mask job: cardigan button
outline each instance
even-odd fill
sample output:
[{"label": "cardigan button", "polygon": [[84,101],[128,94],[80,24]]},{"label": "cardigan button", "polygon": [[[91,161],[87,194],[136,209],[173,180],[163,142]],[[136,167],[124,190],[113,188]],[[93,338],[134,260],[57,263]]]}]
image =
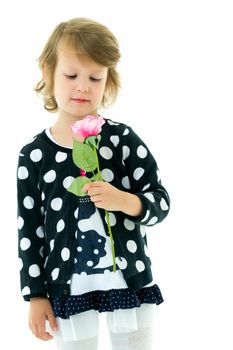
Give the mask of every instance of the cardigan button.
[{"label": "cardigan button", "polygon": [[68,293],[69,293],[67,289],[64,289],[63,293],[64,295],[68,295]]}]

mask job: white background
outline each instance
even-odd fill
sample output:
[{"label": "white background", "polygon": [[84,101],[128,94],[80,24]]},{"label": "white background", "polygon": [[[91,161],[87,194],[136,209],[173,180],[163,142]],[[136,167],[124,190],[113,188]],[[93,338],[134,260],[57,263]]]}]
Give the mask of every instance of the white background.
[{"label": "white background", "polygon": [[[230,0],[208,0],[112,1],[108,0],[88,1],[71,0],[61,1],[14,1],[10,0],[0,7],[0,75],[1,117],[0,142],[1,162],[0,179],[1,233],[0,273],[1,283],[1,340],[6,342],[6,349],[13,348],[16,341],[18,349],[30,350],[54,349],[53,342],[43,343],[31,335],[27,327],[27,305],[20,296],[17,260],[16,195],[15,187],[17,158],[20,147],[35,134],[54,122],[55,116],[44,111],[41,101],[31,89],[40,77],[36,61],[50,33],[59,22],[78,16],[90,17],[108,26],[119,39],[123,58],[119,66],[123,84],[121,95],[114,107],[104,112],[105,116],[130,124],[151,149],[160,167],[163,183],[170,193],[172,204],[170,215],[163,223],[148,230],[149,246],[154,266],[155,278],[162,290],[165,302],[160,306],[155,328],[156,340],[154,348],[160,350],[232,349],[233,300],[232,217],[233,180],[232,161],[233,139],[232,132],[233,60],[232,38],[233,34],[233,13]],[[103,324],[102,343],[106,334]]]}]

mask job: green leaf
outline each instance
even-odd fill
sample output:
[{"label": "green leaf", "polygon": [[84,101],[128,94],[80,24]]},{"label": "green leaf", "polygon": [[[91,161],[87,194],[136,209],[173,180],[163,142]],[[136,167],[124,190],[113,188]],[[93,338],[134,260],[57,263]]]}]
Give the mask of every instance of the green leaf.
[{"label": "green leaf", "polygon": [[92,146],[96,148],[96,136],[89,136],[89,137],[85,139],[85,143]]},{"label": "green leaf", "polygon": [[70,186],[67,190],[72,193],[78,196],[80,196],[82,197],[86,195],[86,192],[83,192],[82,190],[85,185],[86,184],[91,182],[92,181],[88,178],[84,176],[80,176],[75,179],[74,180]]},{"label": "green leaf", "polygon": [[72,154],[75,165],[82,169],[83,169],[87,172],[94,171],[97,167],[97,161],[95,153],[93,149],[88,145],[80,142],[76,140],[74,140],[74,146]]}]

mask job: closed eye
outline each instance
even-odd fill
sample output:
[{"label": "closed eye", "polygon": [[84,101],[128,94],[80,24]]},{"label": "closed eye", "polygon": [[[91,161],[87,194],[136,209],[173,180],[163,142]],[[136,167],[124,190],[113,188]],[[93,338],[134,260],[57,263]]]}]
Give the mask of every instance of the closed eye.
[{"label": "closed eye", "polygon": [[77,75],[69,75],[65,74],[65,75],[67,78],[73,80],[71,79],[76,79],[77,77]]},{"label": "closed eye", "polygon": [[97,79],[99,78],[90,77],[90,80],[94,82],[98,82],[102,80],[101,78]]}]

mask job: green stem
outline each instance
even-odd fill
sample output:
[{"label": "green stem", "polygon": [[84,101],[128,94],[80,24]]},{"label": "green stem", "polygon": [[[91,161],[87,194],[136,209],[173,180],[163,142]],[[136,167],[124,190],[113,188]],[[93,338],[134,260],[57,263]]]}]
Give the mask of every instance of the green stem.
[{"label": "green stem", "polygon": [[[105,208],[105,214],[107,222],[108,230],[109,235],[111,243],[112,256],[113,260],[113,271],[116,272],[116,260],[115,253],[114,242],[111,228],[109,214],[107,210]],[[96,148],[94,148],[95,153],[96,157],[97,167],[98,174],[98,178],[100,181],[103,180],[100,170],[98,156]]]},{"label": "green stem", "polygon": [[108,232],[110,237],[112,253],[113,263],[113,271],[116,272],[116,262],[115,253],[114,242],[113,238],[112,233],[110,222],[109,214],[107,210],[105,208],[105,212],[108,228]]}]

